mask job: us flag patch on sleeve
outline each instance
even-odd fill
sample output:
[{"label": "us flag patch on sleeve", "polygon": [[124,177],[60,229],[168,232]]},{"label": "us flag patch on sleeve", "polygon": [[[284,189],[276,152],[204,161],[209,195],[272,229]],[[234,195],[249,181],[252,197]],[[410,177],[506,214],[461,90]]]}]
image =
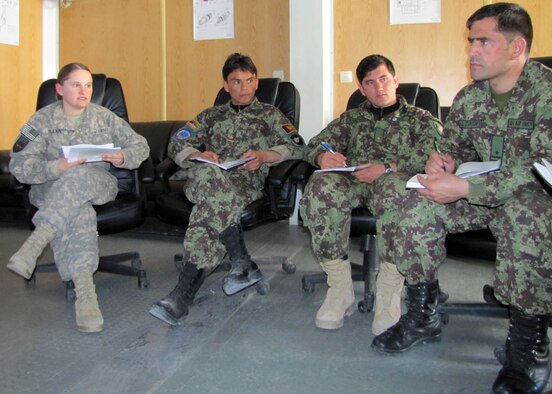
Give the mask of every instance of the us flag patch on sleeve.
[{"label": "us flag patch on sleeve", "polygon": [[18,152],[22,150],[27,146],[29,142],[33,141],[39,134],[31,125],[25,124],[20,130],[20,134],[13,147],[13,152]]}]

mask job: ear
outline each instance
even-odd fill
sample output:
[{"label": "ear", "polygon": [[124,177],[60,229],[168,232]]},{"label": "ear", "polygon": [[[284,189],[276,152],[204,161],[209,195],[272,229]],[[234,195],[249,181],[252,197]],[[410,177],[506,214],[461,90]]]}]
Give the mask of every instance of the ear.
[{"label": "ear", "polygon": [[527,44],[526,40],[522,37],[516,37],[512,42],[513,49],[512,52],[515,57],[518,57],[525,54],[526,52]]},{"label": "ear", "polygon": [[60,85],[57,81],[55,85],[56,92],[58,96],[63,96],[62,91],[61,93],[62,89],[61,83]]},{"label": "ear", "polygon": [[228,84],[226,80],[224,80],[223,83],[223,87],[226,92],[229,92],[229,89]]}]

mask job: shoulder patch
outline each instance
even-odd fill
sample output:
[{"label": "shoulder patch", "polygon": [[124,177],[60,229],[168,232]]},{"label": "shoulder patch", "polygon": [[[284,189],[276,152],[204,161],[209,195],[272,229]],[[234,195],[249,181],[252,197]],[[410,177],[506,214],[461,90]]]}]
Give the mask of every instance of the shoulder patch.
[{"label": "shoulder patch", "polygon": [[186,123],[186,127],[187,126],[193,131],[197,129],[197,128],[201,126],[200,122],[196,119],[195,119]]},{"label": "shoulder patch", "polygon": [[18,152],[22,150],[27,146],[29,142],[33,141],[39,134],[31,125],[25,124],[20,130],[20,134],[13,147],[13,152]]},{"label": "shoulder patch", "polygon": [[175,139],[180,140],[184,140],[189,138],[194,134],[192,130],[191,131],[187,125],[182,128],[178,130],[175,134]]},{"label": "shoulder patch", "polygon": [[293,124],[290,123],[282,125],[282,127],[286,132],[287,133],[297,132],[297,130]]},{"label": "shoulder patch", "polygon": [[301,147],[305,145],[305,143],[302,137],[296,132],[288,134],[288,137],[292,144],[295,146]]}]

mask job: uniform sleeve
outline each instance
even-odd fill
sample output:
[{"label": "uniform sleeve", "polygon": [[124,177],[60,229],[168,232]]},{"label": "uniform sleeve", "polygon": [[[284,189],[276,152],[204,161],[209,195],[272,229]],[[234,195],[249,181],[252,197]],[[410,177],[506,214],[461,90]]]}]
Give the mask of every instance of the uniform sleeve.
[{"label": "uniform sleeve", "polygon": [[348,125],[347,117],[346,113],[329,123],[327,127],[322,130],[319,134],[311,138],[304,152],[303,159],[313,165],[318,166],[315,159],[326,150],[321,145],[322,142],[326,142],[331,146],[334,151],[346,154],[347,148],[346,141],[348,141],[348,136],[350,129]]},{"label": "uniform sleeve", "polygon": [[52,160],[48,160],[46,154],[46,142],[42,130],[38,125],[40,123],[34,116],[21,129],[18,137],[12,149],[9,167],[10,171],[16,178],[19,182],[27,184],[41,184],[59,178],[58,159]]},{"label": "uniform sleeve", "polygon": [[305,146],[304,140],[299,134],[296,128],[280,110],[274,107],[271,111],[269,119],[269,123],[272,130],[272,135],[273,137],[271,142],[272,146],[268,149],[280,153],[280,160],[269,165],[275,165],[283,161],[294,158],[301,158],[301,153]]},{"label": "uniform sleeve", "polygon": [[209,128],[207,112],[205,110],[192,121],[188,122],[171,137],[168,147],[168,156],[178,165],[184,169],[186,166],[187,157],[193,153],[200,151],[200,146],[205,142],[206,134]]},{"label": "uniform sleeve", "polygon": [[[442,123],[436,118],[432,116],[429,112],[413,108],[413,113],[405,126],[411,130],[410,133],[411,137],[410,144],[403,144],[397,147],[397,156],[396,161],[397,167],[397,171],[405,174],[412,175],[425,172],[425,165],[430,155],[435,149],[435,141],[440,139],[442,134]],[[404,131],[408,134],[408,129]]]},{"label": "uniform sleeve", "polygon": [[114,145],[121,147],[124,157],[124,161],[120,168],[134,169],[140,166],[140,165],[149,155],[149,147],[146,139],[134,131],[127,122],[115,115],[113,115],[113,119],[112,121],[115,132]]}]

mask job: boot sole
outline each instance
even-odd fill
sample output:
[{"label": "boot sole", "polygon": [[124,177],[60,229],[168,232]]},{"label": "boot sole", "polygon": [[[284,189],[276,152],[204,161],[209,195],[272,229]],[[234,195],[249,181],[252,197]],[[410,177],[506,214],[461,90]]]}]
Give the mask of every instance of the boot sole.
[{"label": "boot sole", "polygon": [[150,308],[149,312],[151,315],[164,322],[172,326],[178,326],[182,323],[180,321],[176,319],[172,316],[162,307],[158,305],[154,305]]},{"label": "boot sole", "polygon": [[258,269],[256,272],[252,272],[249,277],[249,281],[240,283],[223,283],[222,289],[225,295],[229,296],[233,295],[254,285],[263,279],[262,273]]},{"label": "boot sole", "polygon": [[77,326],[79,331],[85,333],[90,333],[101,332],[103,329],[103,324],[98,326],[93,327],[87,326]]},{"label": "boot sole", "polygon": [[432,337],[420,339],[414,342],[409,346],[405,348],[401,349],[386,349],[376,346],[372,343],[371,348],[380,354],[387,355],[395,355],[403,353],[409,350],[413,347],[418,344],[437,343],[441,341],[441,332],[437,335]]},{"label": "boot sole", "polygon": [[29,272],[26,268],[25,270],[21,270],[19,266],[16,262],[11,262],[7,264],[7,268],[14,273],[22,277],[27,280],[31,278],[33,272]]},{"label": "boot sole", "polygon": [[317,328],[328,330],[335,330],[341,328],[344,324],[345,317],[349,317],[350,316],[354,313],[355,309],[354,303],[345,311],[344,316],[344,318],[339,321],[327,321],[323,320],[315,319],[315,324]]}]

